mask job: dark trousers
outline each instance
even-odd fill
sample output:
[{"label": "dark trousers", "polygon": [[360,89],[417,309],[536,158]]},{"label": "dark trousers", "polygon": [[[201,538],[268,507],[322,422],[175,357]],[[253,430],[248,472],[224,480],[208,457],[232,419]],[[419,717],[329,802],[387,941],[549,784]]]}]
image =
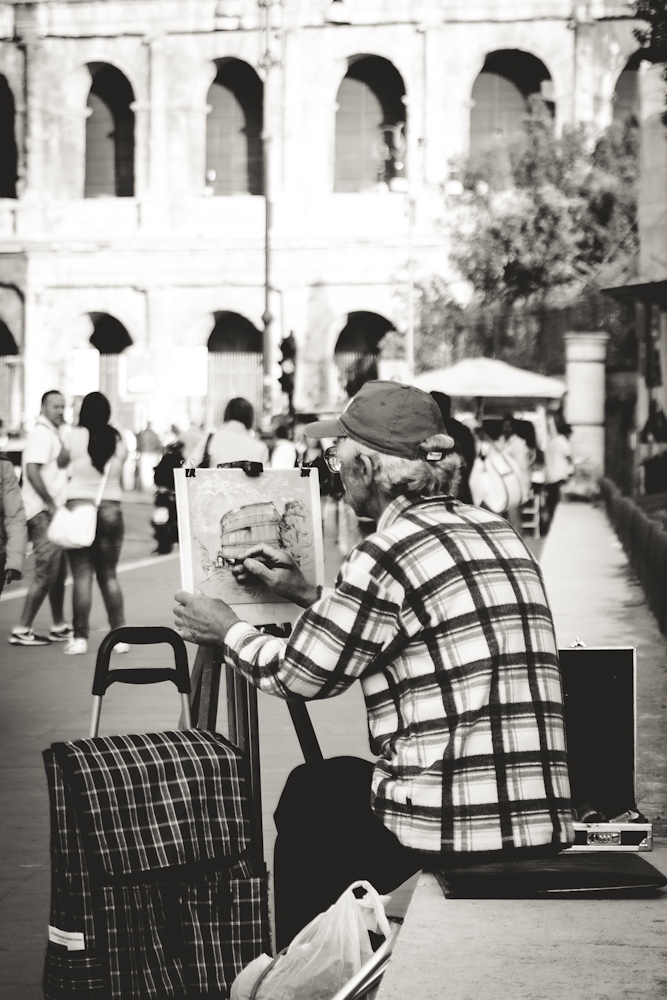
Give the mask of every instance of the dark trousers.
[{"label": "dark trousers", "polygon": [[[110,628],[114,629],[125,624],[123,596],[117,579],[116,572],[124,536],[124,527],[120,501],[102,501],[97,510],[97,528],[95,540],[89,548],[67,550],[73,578],[73,625],[75,638],[88,638],[90,630],[89,622],[92,603],[92,592],[93,578],[96,577],[106,608]],[[73,507],[78,501],[70,501]]]},{"label": "dark trousers", "polygon": [[548,845],[543,848],[469,853],[430,854],[411,850],[403,846],[372,812],[370,805],[372,762],[351,757],[339,757],[302,765],[290,773],[274,815],[278,835],[275,846],[274,868],[276,946],[279,951],[315,916],[330,906],[351,883],[360,879],[368,880],[382,894],[389,893],[421,868],[460,867],[502,860],[515,860],[554,855],[561,850],[561,845]]}]

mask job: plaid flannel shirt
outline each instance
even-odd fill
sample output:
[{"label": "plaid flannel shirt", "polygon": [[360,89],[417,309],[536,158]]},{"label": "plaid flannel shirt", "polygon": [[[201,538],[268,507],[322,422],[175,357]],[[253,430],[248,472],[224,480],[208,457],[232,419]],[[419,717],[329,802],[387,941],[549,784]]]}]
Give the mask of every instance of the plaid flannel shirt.
[{"label": "plaid flannel shirt", "polygon": [[[269,948],[267,878],[253,877],[244,854],[247,844],[247,790],[241,753],[218,734],[192,731],[103,737],[53,745],[44,755],[51,802],[51,850],[52,864],[51,931],[45,964],[44,989],[46,1000],[63,1000],[97,996],[119,1000],[160,1000],[226,996],[234,978],[250,961]],[[76,950],[61,942],[81,938]]]},{"label": "plaid flannel shirt", "polygon": [[359,677],[365,698],[373,753],[378,754],[370,796],[374,811],[405,846],[430,853],[485,851],[574,841],[566,756],[562,690],[553,624],[539,568],[515,531],[501,517],[443,496],[411,502],[401,496],[384,509],[377,532],[355,547],[342,565],[334,592],[327,592],[300,617],[288,641],[266,636],[245,623],[234,624],[225,635],[225,656],[260,690],[288,699],[317,699],[340,694]]}]

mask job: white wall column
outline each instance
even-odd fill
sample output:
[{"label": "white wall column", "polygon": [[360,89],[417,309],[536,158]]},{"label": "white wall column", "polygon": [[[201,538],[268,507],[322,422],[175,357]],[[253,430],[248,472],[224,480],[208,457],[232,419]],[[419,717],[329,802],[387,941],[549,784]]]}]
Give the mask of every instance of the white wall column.
[{"label": "white wall column", "polygon": [[567,393],[565,411],[565,417],[573,430],[571,441],[572,451],[576,469],[587,479],[595,481],[604,474],[605,433],[604,429],[605,407],[605,365],[608,334],[601,332],[565,333],[566,371]]}]

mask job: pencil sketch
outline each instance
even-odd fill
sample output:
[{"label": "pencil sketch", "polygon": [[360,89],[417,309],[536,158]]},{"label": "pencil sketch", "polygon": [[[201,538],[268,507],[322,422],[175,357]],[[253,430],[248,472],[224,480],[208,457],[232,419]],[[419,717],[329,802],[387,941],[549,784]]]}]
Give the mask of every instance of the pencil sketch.
[{"label": "pencil sketch", "polygon": [[197,470],[196,477],[180,479],[177,490],[179,496],[179,532],[181,536],[183,580],[186,589],[190,583],[193,592],[222,599],[231,606],[288,604],[254,576],[240,583],[231,570],[250,548],[258,544],[266,544],[289,553],[307,578],[314,583],[320,582],[321,528],[318,491],[310,477],[302,476],[300,470],[268,470],[258,478],[250,478],[240,469]]}]

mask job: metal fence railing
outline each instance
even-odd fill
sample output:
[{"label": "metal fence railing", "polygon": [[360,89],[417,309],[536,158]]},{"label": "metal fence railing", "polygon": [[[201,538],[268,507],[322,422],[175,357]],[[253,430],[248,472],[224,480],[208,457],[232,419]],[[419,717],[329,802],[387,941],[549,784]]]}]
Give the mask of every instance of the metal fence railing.
[{"label": "metal fence railing", "polygon": [[655,521],[650,518],[633,499],[622,495],[617,486],[605,477],[600,483],[602,495],[605,501],[609,518],[638,577],[646,596],[649,606],[655,617],[662,632],[667,635],[667,532]]}]

